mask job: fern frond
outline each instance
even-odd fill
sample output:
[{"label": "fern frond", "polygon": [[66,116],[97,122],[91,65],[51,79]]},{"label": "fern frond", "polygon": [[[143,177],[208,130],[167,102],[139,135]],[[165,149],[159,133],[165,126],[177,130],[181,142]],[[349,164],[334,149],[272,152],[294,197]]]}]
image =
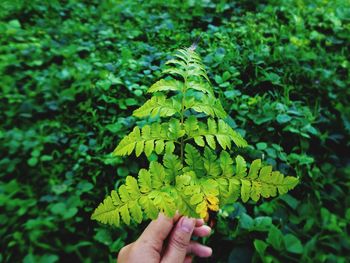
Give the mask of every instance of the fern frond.
[{"label": "fern frond", "polygon": [[135,153],[137,157],[143,152],[148,156],[155,150],[157,154],[162,153],[165,147],[167,152],[173,152],[174,148],[174,141],[181,137],[185,134],[185,130],[182,129],[179,120],[175,119],[171,119],[168,123],[154,123],[150,125],[145,125],[140,131],[140,128],[136,126],[131,133],[122,139],[114,151],[112,155],[119,156],[130,155],[135,148]]},{"label": "fern frond", "polygon": [[175,80],[169,80],[161,79],[155,83],[149,88],[147,92],[150,93],[152,93],[162,91],[182,91],[183,87],[183,83],[179,81]]},{"label": "fern frond", "polygon": [[157,94],[150,99],[145,102],[145,104],[140,107],[133,112],[133,116],[138,117],[140,118],[149,116],[154,117],[158,115],[158,113],[160,117],[167,117],[175,115],[176,113],[180,114],[181,110],[181,103],[175,98],[168,99],[162,94]]},{"label": "fern frond", "polygon": [[170,195],[168,191],[164,191],[165,186],[169,191],[169,188],[175,188],[170,185],[170,181],[166,174],[165,169],[162,165],[156,162],[150,162],[150,170],[140,169],[138,181],[133,176],[127,176],[125,184],[121,185],[117,191],[113,190],[110,196],[107,196],[103,202],[95,210],[91,218],[102,223],[118,226],[123,222],[128,225],[133,221],[139,224],[143,219],[145,217],[153,219],[157,217],[159,212],[163,212],[169,216],[173,216],[176,210],[174,198]]},{"label": "fern frond", "polygon": [[[144,219],[155,219],[161,211],[169,216],[173,216],[176,210],[181,214],[193,217],[207,218],[210,211],[218,211],[220,206],[236,202],[240,197],[244,203],[250,200],[257,201],[262,197],[267,198],[286,193],[297,185],[298,178],[284,175],[277,171],[273,171],[271,166],[263,165],[260,159],[253,161],[249,167],[243,157],[239,155],[233,159],[226,149],[231,149],[232,142],[238,147],[246,147],[247,143],[241,135],[235,131],[223,120],[227,115],[219,99],[216,99],[204,66],[199,55],[191,48],[179,50],[174,54],[174,58],[165,63],[169,66],[163,73],[183,77],[160,79],[147,90],[154,96],[133,112],[134,117],[166,117],[167,121],[145,125],[141,128],[136,126],[132,131],[120,141],[112,154],[121,156],[130,155],[134,150],[137,157],[143,153],[148,157],[154,152],[159,155],[164,153],[162,163],[151,161],[148,169],[140,169],[137,179],[131,176],[127,176],[124,184],[119,187],[117,191],[113,190],[96,209],[91,218],[103,223],[119,226],[123,223],[128,225],[134,222],[139,223]],[[202,121],[198,117],[206,114],[206,121]],[[216,153],[218,144],[222,150],[220,154]],[[176,155],[180,151],[180,156]]]},{"label": "fern frond", "polygon": [[200,113],[204,113],[212,117],[224,118],[228,115],[227,114],[223,108],[220,101],[217,99],[213,97],[209,96],[202,96],[202,100],[193,100],[195,99],[185,101],[185,108],[188,109],[192,109]]},{"label": "fern frond", "polygon": [[210,82],[208,77],[204,66],[199,55],[194,52],[193,50],[189,49],[180,49],[173,55],[177,59],[172,59],[166,62],[166,64],[174,66],[163,71],[163,73],[166,73],[174,75],[181,75],[184,79],[193,78],[202,79],[203,77],[206,81]]},{"label": "fern frond", "polygon": [[216,181],[212,179],[208,178],[197,179],[197,175],[192,171],[182,174],[176,178],[176,186],[178,195],[179,209],[180,213],[189,215],[194,217],[207,218],[209,211],[218,211],[219,207],[219,200],[218,196],[219,194],[218,185]]},{"label": "fern frond", "polygon": [[289,176],[285,176],[281,173],[277,171],[272,171],[272,166],[262,166],[260,159],[254,160],[251,165],[247,176],[247,172],[246,163],[244,158],[238,155],[236,158],[236,169],[234,178],[236,185],[239,179],[241,186],[241,198],[243,202],[247,202],[250,198],[254,201],[258,201],[262,197],[267,198],[271,197],[275,197],[278,193],[281,195],[286,193],[290,190],[294,188],[298,183],[298,178]]},{"label": "fern frond", "polygon": [[191,89],[205,93],[206,93],[213,97],[214,95],[213,89],[212,88],[209,83],[203,82],[190,81],[187,86],[188,89]]},{"label": "fern frond", "polygon": [[190,171],[191,170],[193,171],[198,175],[203,175],[204,173],[204,164],[200,154],[198,150],[193,146],[189,144],[186,144],[185,149],[185,162],[188,166]]},{"label": "fern frond", "polygon": [[169,177],[171,181],[175,181],[174,180],[175,177],[181,174],[181,171],[183,167],[183,164],[182,164],[180,159],[175,155],[171,153],[166,153],[163,158],[163,163],[166,168],[166,173]]},{"label": "fern frond", "polygon": [[216,159],[217,159],[217,156],[207,147],[205,147],[203,156],[204,164],[205,169],[208,175],[213,176],[218,176],[221,172],[220,166]]},{"label": "fern frond", "polygon": [[217,122],[214,119],[208,118],[207,125],[201,122],[191,120],[191,127],[189,124],[185,128],[186,134],[188,135],[188,139],[194,139],[195,143],[199,146],[204,147],[205,143],[203,139],[205,138],[207,143],[212,149],[216,149],[216,143],[214,139],[215,138],[221,147],[225,150],[226,148],[231,149],[231,140],[239,147],[243,147],[247,146],[247,142],[243,139],[241,135],[235,131],[226,123],[222,119]]}]

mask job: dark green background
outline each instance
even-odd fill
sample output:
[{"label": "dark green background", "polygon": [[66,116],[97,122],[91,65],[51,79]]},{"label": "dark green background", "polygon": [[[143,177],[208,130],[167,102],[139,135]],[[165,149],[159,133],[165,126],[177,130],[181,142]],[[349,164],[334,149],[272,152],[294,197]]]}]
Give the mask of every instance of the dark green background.
[{"label": "dark green background", "polygon": [[129,115],[147,99],[146,89],[159,78],[164,63],[175,49],[189,46],[198,35],[203,34],[198,50],[202,57],[218,95],[232,118],[230,124],[243,135],[251,145],[241,153],[249,159],[262,158],[284,173],[300,176],[301,184],[289,194],[275,199],[224,207],[218,216],[218,223],[214,233],[206,242],[215,250],[210,262],[251,262],[345,262],[350,252],[349,224],[350,218],[350,165],[349,143],[350,121],[349,88],[350,6],[349,1],[324,0],[272,1],[132,1],[26,1],[4,0],[0,2],[0,151],[0,262],[106,262],[115,260],[117,251],[125,244],[135,239],[144,226],[114,229],[89,220],[92,211],[110,191],[119,185],[128,174],[134,174],[147,163],[145,158],[112,158],[110,154],[119,141],[139,121]]}]

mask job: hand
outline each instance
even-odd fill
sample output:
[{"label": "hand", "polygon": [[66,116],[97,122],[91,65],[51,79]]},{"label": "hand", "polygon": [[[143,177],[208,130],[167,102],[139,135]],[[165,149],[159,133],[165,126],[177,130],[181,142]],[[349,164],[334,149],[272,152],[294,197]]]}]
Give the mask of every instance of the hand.
[{"label": "hand", "polygon": [[136,241],[122,248],[118,256],[117,263],[137,263],[141,262],[152,263],[177,263],[182,262],[187,263],[192,262],[192,254],[201,257],[210,257],[212,253],[212,249],[197,242],[191,240],[192,235],[200,237],[208,236],[211,232],[211,228],[205,225],[203,219],[193,219],[177,215],[173,218],[169,218],[161,214],[160,214],[157,220],[152,221]]}]

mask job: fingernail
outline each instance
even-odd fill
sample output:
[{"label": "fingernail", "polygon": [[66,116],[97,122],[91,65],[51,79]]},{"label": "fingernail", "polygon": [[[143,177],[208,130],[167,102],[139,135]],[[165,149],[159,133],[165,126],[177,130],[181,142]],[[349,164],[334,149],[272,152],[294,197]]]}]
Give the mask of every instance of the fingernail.
[{"label": "fingernail", "polygon": [[183,217],[181,223],[181,229],[185,232],[189,233],[193,231],[194,229],[194,220],[187,217]]}]

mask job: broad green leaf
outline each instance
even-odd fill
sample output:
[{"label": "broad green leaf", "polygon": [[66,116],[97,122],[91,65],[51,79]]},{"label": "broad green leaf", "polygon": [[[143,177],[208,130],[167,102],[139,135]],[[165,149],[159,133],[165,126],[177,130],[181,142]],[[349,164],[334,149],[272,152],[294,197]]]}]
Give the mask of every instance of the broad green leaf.
[{"label": "broad green leaf", "polygon": [[303,252],[303,248],[302,244],[299,239],[295,236],[291,234],[286,234],[288,235],[283,236],[284,243],[287,251],[293,253],[298,254],[302,254]]}]

